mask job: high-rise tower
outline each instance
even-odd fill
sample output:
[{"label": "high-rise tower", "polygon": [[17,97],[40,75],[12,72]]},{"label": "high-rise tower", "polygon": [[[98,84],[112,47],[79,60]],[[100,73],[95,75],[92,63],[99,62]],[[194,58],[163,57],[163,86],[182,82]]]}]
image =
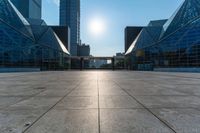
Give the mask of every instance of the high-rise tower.
[{"label": "high-rise tower", "polygon": [[20,12],[25,18],[40,19],[41,19],[41,10],[42,6],[41,8],[42,3],[41,0],[11,0],[11,1]]},{"label": "high-rise tower", "polygon": [[80,0],[60,0],[60,25],[63,26],[68,26],[70,29],[70,52],[72,56],[77,56],[77,47],[80,42]]}]

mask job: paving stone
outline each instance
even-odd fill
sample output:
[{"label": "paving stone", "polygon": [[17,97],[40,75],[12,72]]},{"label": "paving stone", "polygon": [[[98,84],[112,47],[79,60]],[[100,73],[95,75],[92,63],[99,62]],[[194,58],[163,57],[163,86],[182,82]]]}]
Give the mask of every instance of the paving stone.
[{"label": "paving stone", "polygon": [[28,133],[98,133],[98,115],[97,110],[94,109],[90,110],[92,109],[88,110],[52,110],[49,112],[35,124],[26,132]]},{"label": "paving stone", "polygon": [[124,96],[129,95],[120,88],[115,89],[111,88],[111,90],[108,86],[108,88],[100,89],[99,91],[99,95],[104,96],[102,95],[107,96],[118,96],[122,95],[123,96],[124,95],[126,95]]},{"label": "paving stone", "polygon": [[8,107],[12,105],[17,103],[18,102],[19,102],[27,97],[21,97],[11,96],[13,97],[7,96],[0,96],[0,109],[3,109]]},{"label": "paving stone", "polygon": [[158,96],[184,96],[189,94],[178,91],[174,89],[170,89],[158,87],[154,86],[156,87],[151,87],[153,88],[149,87],[145,88],[141,87],[136,89],[125,89],[127,92],[133,96],[153,96],[151,95],[155,96],[157,95]]},{"label": "paving stone", "polygon": [[108,133],[168,133],[173,132],[171,129],[178,133],[199,133],[200,113],[200,74],[188,73],[174,73],[152,72],[115,71],[57,71],[51,72],[17,73],[6,73],[0,74],[0,133],[22,133],[25,129],[27,133],[97,133],[95,132]]},{"label": "paving stone", "polygon": [[27,110],[35,109],[46,110],[50,108],[58,102],[61,98],[59,97],[33,97],[28,99],[27,99],[17,103],[18,104],[15,104],[11,106],[10,107],[10,108],[15,109],[29,109]]},{"label": "paving stone", "polygon": [[128,96],[101,96],[100,99],[100,108],[142,108],[142,106],[135,101],[132,97]]},{"label": "paving stone", "polygon": [[156,118],[148,112],[146,110],[138,109],[101,109],[101,133],[174,133]]},{"label": "paving stone", "polygon": [[76,89],[72,91],[69,95],[70,96],[97,96],[98,94],[97,89]]},{"label": "paving stone", "polygon": [[178,132],[176,133],[199,133],[200,131],[200,111],[199,111],[195,109],[166,109],[162,108],[164,109],[152,109],[151,108],[152,112],[165,121],[174,129]]},{"label": "paving stone", "polygon": [[18,110],[14,109],[16,110],[6,110],[0,111],[0,133],[21,133],[23,131],[33,123],[44,111],[45,110]]},{"label": "paving stone", "polygon": [[200,98],[195,96],[136,96],[137,99],[148,108],[196,108],[200,107]]},{"label": "paving stone", "polygon": [[93,96],[79,97],[75,97],[67,96],[69,97],[65,97],[56,107],[56,108],[63,109],[94,109],[96,108],[97,110],[98,106],[98,97]]},{"label": "paving stone", "polygon": [[55,97],[62,97],[69,93],[69,91],[70,93],[72,89],[50,89],[46,90],[37,95],[38,96],[43,97],[41,96]]}]

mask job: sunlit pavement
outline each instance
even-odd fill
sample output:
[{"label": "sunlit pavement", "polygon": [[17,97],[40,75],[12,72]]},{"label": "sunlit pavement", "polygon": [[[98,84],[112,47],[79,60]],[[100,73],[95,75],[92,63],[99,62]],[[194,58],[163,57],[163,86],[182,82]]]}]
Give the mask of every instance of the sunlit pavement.
[{"label": "sunlit pavement", "polygon": [[25,73],[6,73],[0,74],[0,133],[19,133],[23,132],[30,133],[115,133],[168,133],[172,132],[187,133],[200,133],[200,74],[185,73],[169,73],[147,72],[117,71],[70,71],[68,72],[47,72]]}]

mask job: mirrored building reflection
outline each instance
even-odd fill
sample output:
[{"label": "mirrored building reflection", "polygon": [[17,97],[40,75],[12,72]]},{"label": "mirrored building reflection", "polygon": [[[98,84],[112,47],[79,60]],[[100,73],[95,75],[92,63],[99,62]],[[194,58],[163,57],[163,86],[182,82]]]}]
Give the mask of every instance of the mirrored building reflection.
[{"label": "mirrored building reflection", "polygon": [[175,12],[168,20],[158,20],[152,21],[145,27],[140,31],[135,39],[129,48],[126,52],[126,56],[129,63],[128,64],[130,69],[141,70],[152,70],[158,68],[185,68],[200,67],[200,4],[199,0],[185,0],[181,5]]},{"label": "mirrored building reflection", "polygon": [[44,70],[49,69],[56,69],[67,68],[68,65],[67,58],[69,55],[69,53],[65,46],[51,27],[47,26],[43,20],[39,19],[32,19],[30,18],[26,19],[18,10],[10,0],[0,0],[0,68],[17,67],[34,67],[39,68]]}]

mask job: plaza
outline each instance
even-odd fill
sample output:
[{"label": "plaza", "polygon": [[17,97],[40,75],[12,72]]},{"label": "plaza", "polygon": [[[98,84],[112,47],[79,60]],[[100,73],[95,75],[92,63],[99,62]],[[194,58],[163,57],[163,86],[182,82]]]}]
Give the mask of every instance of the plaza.
[{"label": "plaza", "polygon": [[0,78],[0,132],[3,133],[172,133],[200,133],[200,74],[196,73],[175,73],[153,72],[116,71],[102,71],[59,71],[20,73],[1,73]]}]

